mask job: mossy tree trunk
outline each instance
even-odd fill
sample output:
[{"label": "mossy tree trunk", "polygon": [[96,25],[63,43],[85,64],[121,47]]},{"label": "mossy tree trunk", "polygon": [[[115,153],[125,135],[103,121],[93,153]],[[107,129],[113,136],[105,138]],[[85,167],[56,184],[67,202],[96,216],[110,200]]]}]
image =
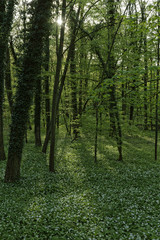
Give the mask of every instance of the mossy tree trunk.
[{"label": "mossy tree trunk", "polygon": [[39,73],[39,69],[41,65],[41,58],[43,46],[43,42],[45,35],[46,37],[46,32],[48,28],[48,21],[50,16],[50,12],[52,3],[52,0],[37,0],[35,8],[34,13],[31,19],[31,28],[29,34],[27,43],[26,50],[23,61],[23,68],[19,76],[18,86],[15,98],[15,102],[13,108],[11,127],[9,145],[8,158],[5,175],[5,182],[14,182],[20,178],[20,168],[22,156],[23,145],[26,128],[29,115],[29,111],[32,101],[34,88],[36,84],[37,77]]},{"label": "mossy tree trunk", "polygon": [[10,59],[10,53],[9,48],[7,48],[6,55],[6,64],[5,79],[5,84],[7,95],[8,100],[10,109],[11,113],[12,111],[13,102],[12,95],[12,84],[11,71],[10,66],[11,68]]},{"label": "mossy tree trunk", "polygon": [[4,92],[4,60],[5,54],[4,49],[4,45],[0,43],[0,160],[5,160],[6,156],[5,158],[4,144],[3,129],[3,108]]},{"label": "mossy tree trunk", "polygon": [[5,157],[3,133],[3,110],[4,92],[4,88],[5,68],[5,59],[8,41],[8,39],[10,32],[13,18],[13,14],[15,2],[14,0],[5,1],[7,0],[1,0],[0,3],[0,160],[5,160],[6,157]]}]

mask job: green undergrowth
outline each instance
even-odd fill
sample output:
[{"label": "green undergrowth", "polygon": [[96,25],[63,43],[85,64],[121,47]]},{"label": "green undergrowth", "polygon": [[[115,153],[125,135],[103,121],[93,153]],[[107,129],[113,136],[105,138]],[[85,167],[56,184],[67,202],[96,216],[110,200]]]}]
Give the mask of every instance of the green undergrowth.
[{"label": "green undergrowth", "polygon": [[41,153],[40,149],[34,147],[33,141],[25,145],[22,163],[21,179],[18,183],[12,184],[7,184],[3,182],[5,167],[5,162],[0,162],[0,175],[1,179],[0,186],[0,239],[5,240],[65,240],[69,239],[76,240],[121,240],[125,239],[144,240],[160,240],[160,161],[154,162],[154,134],[151,132],[145,132],[134,130],[126,132],[123,138],[124,150],[124,162],[122,163],[117,161],[117,151],[115,141],[104,135],[99,136],[98,157],[98,162],[94,164],[94,136],[89,136],[89,129],[86,129],[81,132],[81,137],[78,141],[71,143],[71,138],[59,133],[59,138],[57,145],[56,174],[48,173],[48,157]]}]

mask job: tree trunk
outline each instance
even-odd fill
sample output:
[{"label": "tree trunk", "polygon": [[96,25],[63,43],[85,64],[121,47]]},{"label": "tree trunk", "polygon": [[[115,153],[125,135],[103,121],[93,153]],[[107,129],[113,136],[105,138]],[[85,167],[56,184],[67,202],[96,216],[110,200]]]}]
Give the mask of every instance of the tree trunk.
[{"label": "tree trunk", "polygon": [[110,124],[111,134],[113,134],[116,136],[118,152],[119,152],[119,156],[118,160],[121,161],[123,160],[122,155],[122,135],[120,121],[119,112],[117,104],[116,93],[116,88],[115,83],[113,77],[115,74],[115,68],[116,66],[114,54],[114,50],[112,46],[114,40],[115,24],[115,13],[116,15],[115,1],[113,0],[109,0],[108,3],[108,52],[107,67],[105,70],[105,74],[109,80],[109,89],[110,99],[109,106],[110,120]]},{"label": "tree trunk", "polygon": [[126,99],[125,95],[126,91],[126,87],[125,89],[126,85],[124,84],[122,84],[122,111],[123,119],[125,119],[126,111]]},{"label": "tree trunk", "polygon": [[[54,172],[55,170],[55,143],[56,139],[55,135],[56,131],[56,116],[62,92],[67,71],[69,62],[71,55],[71,47],[75,40],[77,32],[77,22],[79,21],[76,21],[76,25],[74,27],[73,33],[68,51],[68,53],[65,66],[64,69],[63,74],[59,83],[59,79],[62,61],[63,44],[64,40],[64,30],[65,26],[63,25],[61,26],[60,43],[58,51],[57,65],[53,92],[52,109],[51,128],[51,143],[50,147],[49,166],[49,171]],[[65,22],[66,6],[66,0],[63,0],[62,13],[62,20],[63,24]],[[79,8],[77,12],[77,19],[78,19],[80,8]]]},{"label": "tree trunk", "polygon": [[[143,77],[144,83],[144,129],[147,130],[148,128],[148,105],[147,90],[148,74],[148,64],[147,47],[147,43],[146,28],[143,33],[143,37],[144,53],[144,66],[145,72]],[[142,23],[146,24],[146,19],[145,6],[143,2],[141,8],[142,19]]]},{"label": "tree trunk", "polygon": [[40,77],[41,69],[41,65],[40,65],[38,70],[37,73],[36,85],[35,96],[35,115],[34,119],[35,123],[35,146],[41,146],[41,75]]},{"label": "tree trunk", "polygon": [[10,55],[9,48],[7,48],[6,61],[6,65],[5,80],[5,84],[7,95],[8,100],[11,113],[12,113],[13,100],[12,97],[12,90],[11,77],[10,62]]},{"label": "tree trunk", "polygon": [[[158,142],[158,117],[159,119],[158,113],[159,103],[158,105],[159,98],[158,93],[159,95],[159,69],[157,70],[157,74],[156,91],[156,104],[155,108],[156,106],[155,115],[155,160],[157,160],[157,156]],[[159,19],[160,15],[159,9],[160,5],[160,1],[158,0],[157,4],[158,14],[158,32],[157,30],[158,34],[157,47],[157,65],[159,68],[160,62],[160,23]]]},{"label": "tree trunk", "polygon": [[130,125],[133,120],[134,108],[133,102],[130,107],[130,113],[129,117],[130,123]]},{"label": "tree trunk", "polygon": [[4,160],[6,159],[5,154],[4,148],[4,144],[3,127],[3,108],[4,92],[4,55],[5,55],[4,51],[4,47],[2,44],[2,47],[0,42],[0,160]]},{"label": "tree trunk", "polygon": [[[86,60],[85,57],[85,43],[86,45],[85,39],[82,38],[80,42],[80,50],[79,48],[80,54],[79,67],[80,71],[79,69],[80,76],[79,87],[79,96],[78,109],[78,113],[80,117],[82,113],[83,103],[83,82],[82,77],[84,77],[84,73],[86,68],[85,61]],[[83,18],[84,10],[84,8],[82,8],[81,15],[81,19]],[[81,28],[85,27],[84,26],[83,22],[82,21]]]},{"label": "tree trunk", "polygon": [[97,156],[98,142],[98,126],[99,122],[98,113],[98,105],[99,104],[95,103],[96,118],[96,122],[95,135],[95,164],[97,161]]},{"label": "tree trunk", "polygon": [[0,160],[5,160],[4,142],[3,129],[3,111],[4,91],[4,86],[5,68],[5,64],[4,66],[6,52],[8,41],[8,39],[11,27],[13,17],[13,13],[15,2],[14,0],[10,0],[8,1],[8,5],[6,7],[6,2],[5,0],[1,0],[0,3]]},{"label": "tree trunk", "polygon": [[[72,120],[73,138],[74,140],[77,139],[78,135],[78,110],[77,93],[77,85],[78,83],[76,77],[76,58],[75,43],[74,41],[71,47],[70,67],[71,87],[71,96],[72,114]],[[75,12],[71,6],[70,24],[71,33],[72,31],[73,33],[74,24],[75,16]]]},{"label": "tree trunk", "polygon": [[[50,85],[49,81],[49,77],[48,74],[45,78],[45,103],[46,119],[46,135],[49,129],[50,119],[50,92],[49,84]],[[49,50],[49,33],[46,39],[45,58],[45,68],[46,74],[49,70],[49,61],[50,57]]]},{"label": "tree trunk", "polygon": [[[49,128],[46,135],[44,143],[43,142],[42,152],[46,154],[48,145],[50,139],[51,133],[51,125],[49,125]],[[51,124],[51,123],[50,122],[50,124]]]},{"label": "tree trunk", "polygon": [[59,90],[58,92],[59,85],[60,73],[62,64],[63,52],[64,36],[65,26],[64,21],[65,23],[66,5],[66,0],[63,0],[62,7],[62,19],[63,23],[61,26],[60,38],[60,42],[58,51],[57,62],[55,79],[53,91],[52,107],[51,126],[51,143],[50,147],[49,164],[49,171],[51,172],[55,172],[55,147],[56,135],[55,137],[56,131],[56,122],[57,114],[58,100],[58,96]]},{"label": "tree trunk", "polygon": [[33,92],[39,72],[39,69],[41,65],[41,58],[43,46],[43,40],[46,34],[46,29],[48,29],[48,22],[50,14],[51,4],[52,6],[52,0],[38,0],[37,5],[36,3],[35,11],[31,19],[31,27],[29,35],[28,42],[26,48],[26,53],[23,60],[23,68],[20,76],[19,77],[18,86],[16,94],[14,108],[13,108],[11,128],[9,145],[8,158],[5,175],[5,182],[13,182],[19,179],[20,175],[20,168],[22,155],[24,136],[26,131],[26,127],[29,115],[29,110],[32,102],[33,96]]},{"label": "tree trunk", "polygon": [[76,71],[75,54],[75,44],[72,45],[71,56],[70,70],[71,78],[71,90],[72,88],[71,94],[72,104],[71,102],[72,106],[72,113],[73,115],[72,120],[72,124],[74,139],[77,139],[78,135],[78,117],[77,100],[77,82],[75,77]]},{"label": "tree trunk", "polygon": [[[153,105],[152,98],[153,84],[151,80],[150,83],[150,100],[149,98],[150,104],[149,103],[150,108],[149,111],[150,109],[150,127],[152,131],[153,129]],[[153,75],[154,76],[152,69],[150,75],[151,73],[151,79],[153,79]],[[151,68],[152,66],[152,57],[151,59]]]}]

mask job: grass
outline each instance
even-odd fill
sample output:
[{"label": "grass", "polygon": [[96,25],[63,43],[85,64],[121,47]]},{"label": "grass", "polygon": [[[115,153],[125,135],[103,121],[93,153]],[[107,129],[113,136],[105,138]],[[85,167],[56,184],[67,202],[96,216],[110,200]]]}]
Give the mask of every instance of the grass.
[{"label": "grass", "polygon": [[32,141],[25,145],[23,156],[21,176],[20,182],[13,184],[7,184],[3,182],[5,166],[6,162],[0,162],[0,201],[1,205],[0,212],[0,239],[5,240],[65,240],[69,239],[76,240],[127,240],[132,239],[136,240],[145,239],[149,240],[153,239],[160,240],[160,220],[159,216],[160,210],[160,166],[159,161],[154,161],[154,136],[152,132],[137,131],[137,129],[128,129],[124,136],[124,163],[116,162],[117,156],[116,144],[113,140],[104,135],[99,138],[98,164],[94,164],[94,147],[93,149],[94,136],[90,136],[91,129],[85,128],[81,134],[82,137],[76,142],[71,143],[70,138],[61,134],[57,143],[57,150],[56,173],[52,174],[48,172],[48,166],[47,157],[41,153],[40,148],[35,148]]}]

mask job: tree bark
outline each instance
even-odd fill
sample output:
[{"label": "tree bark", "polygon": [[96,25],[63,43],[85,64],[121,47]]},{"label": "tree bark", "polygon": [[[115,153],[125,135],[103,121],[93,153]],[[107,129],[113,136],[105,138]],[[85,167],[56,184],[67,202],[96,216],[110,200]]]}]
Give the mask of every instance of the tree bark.
[{"label": "tree bark", "polygon": [[[159,103],[158,105],[159,98],[158,93],[159,95],[159,69],[157,71],[156,91],[156,101],[155,108],[156,106],[155,113],[155,160],[157,160],[157,156],[158,144],[158,122],[159,118],[158,113]],[[159,9],[160,5],[160,1],[158,0],[157,4],[158,12],[158,32],[157,30],[158,34],[157,47],[157,65],[159,68],[160,63],[160,23],[159,19],[160,15]]]},{"label": "tree bark", "polygon": [[50,146],[49,165],[49,171],[51,172],[55,172],[55,147],[56,135],[55,137],[56,131],[56,119],[57,115],[58,99],[58,95],[59,81],[61,68],[62,64],[63,52],[64,36],[65,26],[64,21],[65,23],[66,5],[66,0],[63,0],[62,7],[62,18],[63,24],[61,25],[60,42],[58,51],[57,62],[55,79],[53,91],[52,107],[51,126],[51,142]]},{"label": "tree bark", "polygon": [[98,142],[98,126],[99,122],[98,109],[98,105],[99,104],[95,103],[95,109],[96,115],[95,113],[96,117],[96,121],[95,134],[95,160],[94,158],[96,164],[97,160],[97,156]]},{"label": "tree bark", "polygon": [[115,5],[115,1],[113,0],[109,0],[108,3],[108,57],[105,72],[104,72],[110,82],[109,83],[109,88],[110,100],[109,105],[110,121],[111,133],[115,135],[116,136],[118,152],[119,152],[119,156],[118,160],[121,161],[123,160],[122,155],[122,135],[120,121],[118,106],[117,107],[116,90],[115,82],[113,78],[113,77],[115,73],[115,69],[116,65],[115,61],[113,45],[114,38],[115,32],[114,34],[115,28],[115,16],[116,12]]},{"label": "tree bark", "polygon": [[5,84],[7,95],[8,100],[10,109],[11,114],[12,112],[13,103],[12,94],[12,85],[11,81],[12,83],[11,77],[10,62],[10,55],[9,48],[7,48],[6,60],[6,64],[5,79]]},{"label": "tree bark", "polygon": [[29,115],[29,111],[33,97],[33,91],[36,84],[37,76],[39,73],[39,67],[41,64],[41,57],[43,45],[43,40],[46,34],[46,29],[48,29],[48,21],[50,16],[50,12],[52,3],[52,0],[39,0],[36,4],[35,11],[32,17],[31,22],[31,27],[26,48],[26,52],[24,56],[23,63],[23,68],[21,73],[19,77],[18,86],[16,94],[14,106],[12,115],[12,119],[9,144],[8,158],[5,175],[5,182],[14,182],[20,178],[20,168],[22,155],[24,136],[26,131],[26,127]]},{"label": "tree bark", "polygon": [[71,83],[71,94],[72,104],[71,102],[72,108],[72,125],[73,133],[74,137],[72,138],[77,139],[78,135],[78,116],[77,99],[77,82],[75,76],[76,72],[75,53],[75,43],[73,43],[71,51],[71,58],[70,67]]},{"label": "tree bark", "polygon": [[[148,128],[148,105],[147,90],[148,74],[148,65],[147,48],[147,42],[146,29],[145,29],[143,33],[143,37],[144,53],[144,68],[145,72],[143,77],[144,83],[144,129],[147,130]],[[143,2],[141,8],[142,19],[142,23],[146,24],[146,12],[145,5]]]},{"label": "tree bark", "polygon": [[5,68],[5,64],[4,66],[6,52],[8,41],[8,39],[12,23],[13,17],[13,13],[15,2],[14,0],[9,0],[8,3],[7,8],[6,6],[6,2],[5,0],[1,0],[0,3],[0,160],[5,160],[4,142],[3,129],[3,110],[4,92],[4,88]]},{"label": "tree bark", "polygon": [[[77,32],[77,25],[75,25],[74,29],[74,33],[72,36],[68,51],[66,62],[62,76],[59,82],[59,79],[62,61],[63,46],[64,38],[64,27],[66,27],[62,25],[61,30],[60,44],[59,46],[57,59],[57,63],[55,79],[53,92],[52,109],[51,128],[51,143],[50,147],[49,166],[49,171],[54,172],[55,170],[55,143],[56,139],[55,135],[56,131],[56,116],[59,105],[60,100],[66,76],[67,71],[68,69],[71,53],[71,47],[75,40]],[[62,20],[64,23],[66,11],[66,2],[65,0],[63,1],[62,14]],[[46,150],[48,143],[50,131],[48,131],[47,137],[45,142],[45,146],[44,150]],[[80,7],[77,12],[77,17],[78,19],[80,9]]]},{"label": "tree bark", "polygon": [[4,148],[4,144],[3,127],[3,108],[4,92],[4,55],[5,55],[3,43],[2,45],[0,41],[0,160],[5,160],[6,158]]},{"label": "tree bark", "polygon": [[[40,76],[37,76],[36,83],[35,98],[35,114],[34,118],[35,132],[35,146],[41,146],[41,76]],[[40,64],[37,74],[38,75],[38,71],[40,75],[41,71],[41,66]]]},{"label": "tree bark", "polygon": [[[49,77],[48,74],[45,78],[45,104],[46,120],[46,135],[49,129],[50,119],[50,99],[49,95],[50,93],[50,89],[49,85],[50,85],[49,81]],[[45,68],[46,74],[49,70],[49,61],[50,57],[49,48],[49,33],[48,36],[46,38],[45,53],[45,61],[44,59],[45,63],[43,64],[45,64]]]}]

